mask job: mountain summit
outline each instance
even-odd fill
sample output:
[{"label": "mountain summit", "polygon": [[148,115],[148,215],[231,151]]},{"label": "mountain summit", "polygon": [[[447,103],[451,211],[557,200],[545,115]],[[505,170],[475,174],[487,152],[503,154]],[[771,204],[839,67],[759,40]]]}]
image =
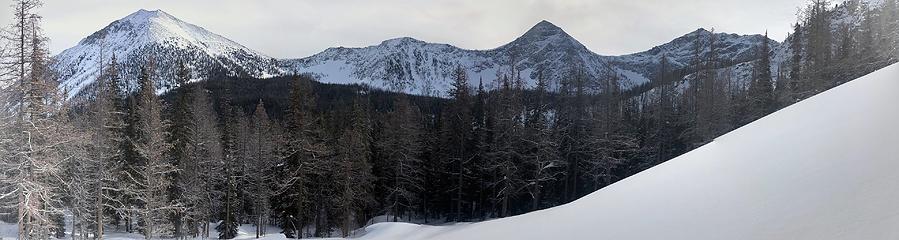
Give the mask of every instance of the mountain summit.
[{"label": "mountain summit", "polygon": [[523,35],[511,43],[515,45],[541,44],[556,43],[564,45],[584,47],[583,45],[572,37],[561,28],[545,20],[543,20],[534,26]]},{"label": "mountain summit", "polygon": [[518,38],[515,42],[521,42],[528,43],[544,41],[551,39],[566,40],[572,37],[567,34],[564,30],[548,21],[543,20],[528,30],[525,34]]},{"label": "mountain summit", "polygon": [[68,91],[71,97],[80,95],[84,89],[91,89],[100,71],[111,59],[115,54],[117,63],[124,66],[119,68],[126,82],[133,82],[137,77],[140,67],[147,65],[151,58],[155,63],[158,92],[174,87],[172,70],[180,60],[198,72],[193,73],[195,78],[204,78],[220,74],[224,75],[260,77],[281,74],[274,59],[200,27],[183,21],[161,10],[140,10],[110,24],[82,40],[74,47],[66,50],[55,57],[56,61],[55,67],[61,76],[61,88]]}]

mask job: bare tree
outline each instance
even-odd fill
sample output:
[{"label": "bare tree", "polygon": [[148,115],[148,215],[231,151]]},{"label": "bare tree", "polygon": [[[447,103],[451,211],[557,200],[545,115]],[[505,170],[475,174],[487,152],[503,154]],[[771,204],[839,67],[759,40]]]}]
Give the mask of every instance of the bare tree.
[{"label": "bare tree", "polygon": [[135,103],[131,115],[133,128],[137,130],[129,137],[137,159],[130,165],[125,166],[129,187],[125,190],[134,202],[131,208],[130,212],[136,215],[140,221],[143,235],[148,239],[154,238],[161,230],[165,218],[169,212],[173,211],[176,206],[170,205],[167,196],[170,184],[168,176],[176,170],[165,158],[164,154],[170,145],[165,141],[166,136],[165,125],[161,117],[161,103],[156,95],[152,73],[153,67],[151,63],[150,66],[143,68],[139,83],[139,90],[134,99]]}]

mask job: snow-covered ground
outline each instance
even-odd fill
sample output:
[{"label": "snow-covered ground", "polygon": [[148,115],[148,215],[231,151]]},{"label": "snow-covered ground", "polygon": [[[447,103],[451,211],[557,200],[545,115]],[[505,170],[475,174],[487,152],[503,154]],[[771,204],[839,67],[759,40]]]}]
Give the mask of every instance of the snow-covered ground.
[{"label": "snow-covered ground", "polygon": [[816,96],[720,137],[710,144],[563,206],[513,217],[478,223],[436,227],[397,223],[383,223],[370,226],[366,229],[367,234],[357,239],[379,240],[536,239],[687,239],[691,240],[712,239],[899,239],[899,139],[899,80],[899,65],[894,65]]}]

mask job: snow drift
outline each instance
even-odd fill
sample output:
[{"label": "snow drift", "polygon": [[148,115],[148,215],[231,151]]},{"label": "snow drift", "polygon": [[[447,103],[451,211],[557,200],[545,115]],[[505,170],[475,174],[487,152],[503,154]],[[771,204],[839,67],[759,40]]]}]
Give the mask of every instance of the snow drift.
[{"label": "snow drift", "polygon": [[367,228],[368,233],[360,239],[432,239],[436,240],[475,239],[641,239],[816,239],[899,239],[899,139],[899,80],[899,65],[893,65],[787,108],[718,138],[712,143],[566,205],[519,216],[480,223],[438,227],[393,223],[376,224]]}]

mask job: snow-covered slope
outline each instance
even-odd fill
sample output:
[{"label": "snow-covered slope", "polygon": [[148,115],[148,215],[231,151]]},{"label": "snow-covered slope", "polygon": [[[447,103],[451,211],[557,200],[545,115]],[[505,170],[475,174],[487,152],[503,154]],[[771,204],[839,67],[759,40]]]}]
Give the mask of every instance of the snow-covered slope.
[{"label": "snow-covered slope", "polygon": [[[649,81],[655,73],[662,57],[666,56],[679,67],[687,66],[694,55],[694,42],[698,35],[706,44],[712,32],[701,29],[645,52],[622,56],[602,56],[591,51],[559,27],[547,21],[542,21],[515,40],[498,48],[489,50],[467,50],[445,44],[430,43],[410,38],[402,38],[385,41],[379,45],[362,48],[331,48],[311,57],[282,61],[284,68],[291,73],[309,73],[326,83],[365,83],[373,86],[394,89],[399,86],[409,93],[443,96],[450,87],[451,75],[456,66],[461,66],[467,70],[475,86],[481,79],[489,87],[499,74],[510,74],[514,68],[527,83],[534,84],[541,71],[551,84],[577,73],[583,73],[594,79],[613,75],[622,76],[624,87],[635,86]],[[737,64],[750,61],[759,56],[753,52],[763,38],[759,35],[742,35],[717,33],[715,37],[720,58],[724,63]],[[780,45],[775,41],[769,40],[774,48]]]},{"label": "snow-covered slope", "polygon": [[216,74],[260,77],[281,74],[280,70],[275,60],[221,36],[180,20],[160,10],[153,11],[141,10],[115,22],[82,40],[74,47],[66,50],[55,57],[56,62],[54,67],[59,73],[62,80],[61,88],[68,91],[71,96],[77,95],[84,89],[90,87],[97,77],[101,60],[108,63],[114,53],[119,63],[123,65],[120,69],[126,80],[132,80],[136,78],[140,66],[145,65],[151,57],[155,59],[158,76],[158,86],[160,91],[172,87],[172,70],[178,61],[183,61],[196,71],[194,75],[198,77],[205,77]]},{"label": "snow-covered slope", "polygon": [[367,227],[368,234],[358,239],[382,240],[424,239],[437,240],[471,239],[509,240],[547,239],[616,239],[621,240],[684,239],[694,240],[741,239],[899,239],[899,174],[894,173],[899,166],[899,109],[893,105],[899,101],[899,65],[894,65],[808,99],[727,134],[707,145],[603,189],[567,205],[514,217],[479,223],[437,227],[395,223],[383,223]]}]

